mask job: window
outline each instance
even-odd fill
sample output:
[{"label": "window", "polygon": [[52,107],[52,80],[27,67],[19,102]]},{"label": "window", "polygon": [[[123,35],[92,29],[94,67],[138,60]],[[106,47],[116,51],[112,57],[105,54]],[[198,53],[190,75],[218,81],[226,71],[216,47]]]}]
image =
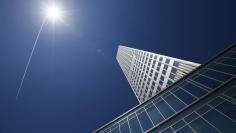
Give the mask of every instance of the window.
[{"label": "window", "polygon": [[225,81],[232,77],[231,75],[227,75],[216,71],[210,70],[209,70],[204,73],[202,74],[208,76],[208,77],[212,77],[213,78],[221,81]]},{"label": "window", "polygon": [[149,97],[152,97],[152,91],[149,92]]},{"label": "window", "polygon": [[161,78],[161,81],[164,81],[164,76],[161,76],[160,80]]},{"label": "window", "polygon": [[179,121],[172,126],[174,130],[177,130],[185,125],[185,122],[182,120]]},{"label": "window", "polygon": [[195,98],[189,94],[185,92],[181,89],[178,90],[173,93],[180,99],[187,104],[191,104],[192,102],[196,100],[196,98]]},{"label": "window", "polygon": [[160,91],[161,91],[161,89],[158,85],[157,90]]},{"label": "window", "polygon": [[219,84],[220,86],[220,82],[217,81],[212,79],[207,78],[207,77],[200,76],[195,79],[193,80],[199,83],[212,89],[218,86]]},{"label": "window", "polygon": [[213,125],[217,127],[221,132],[230,133],[234,133],[236,130],[236,123],[235,123],[229,119],[218,112],[214,110],[212,110],[203,115],[203,117],[207,120]]},{"label": "window", "polygon": [[207,105],[205,105],[196,111],[198,112],[196,113],[199,113],[201,115],[211,109],[211,107]]},{"label": "window", "polygon": [[166,62],[168,65],[170,61],[170,60],[171,59],[166,59],[165,63]]},{"label": "window", "polygon": [[176,111],[178,111],[184,107],[185,106],[184,103],[177,99],[174,95],[171,94],[165,98],[166,102]]},{"label": "window", "polygon": [[177,70],[176,68],[172,67],[171,73],[176,74]]},{"label": "window", "polygon": [[170,85],[172,84],[172,81],[168,80],[167,84]]},{"label": "window", "polygon": [[175,61],[174,62],[173,66],[178,67],[179,66],[179,62]]},{"label": "window", "polygon": [[151,128],[153,126],[149,118],[148,117],[146,112],[144,111],[138,115],[138,119],[139,119],[141,125],[144,132]]},{"label": "window", "polygon": [[188,127],[189,126],[184,126],[184,127],[177,131],[176,133],[194,133],[196,132],[192,131],[193,130]]},{"label": "window", "polygon": [[110,128],[109,128],[105,130],[104,129],[103,133],[110,133]]},{"label": "window", "polygon": [[218,97],[216,98],[210,102],[209,101],[209,105],[213,106],[214,107],[218,105],[219,104],[224,101],[222,98]]},{"label": "window", "polygon": [[164,69],[167,70],[168,69],[168,65],[164,65]]},{"label": "window", "polygon": [[169,78],[173,80],[174,80],[175,76],[175,75],[171,73]]},{"label": "window", "polygon": [[197,97],[200,97],[207,93],[208,92],[190,83],[182,87],[183,89],[189,92]]},{"label": "window", "polygon": [[226,95],[233,98],[233,95],[235,99],[236,99],[235,95],[236,97],[236,87],[234,87],[232,88],[225,93]]},{"label": "window", "polygon": [[160,56],[159,61],[162,61],[163,59],[163,57],[161,57]]},{"label": "window", "polygon": [[195,131],[200,133],[204,132],[209,133],[215,133],[218,131],[215,129],[204,120],[201,118],[199,118],[190,123],[190,125]]},{"label": "window", "polygon": [[223,61],[222,59],[221,63],[230,65],[235,66],[236,66],[236,59],[228,58],[223,58]]},{"label": "window", "polygon": [[171,116],[173,113],[174,115],[174,110],[172,109],[171,108],[165,101],[161,100],[159,102],[155,103],[156,107],[158,108],[165,118],[167,118]]},{"label": "window", "polygon": [[157,59],[157,56],[155,54],[154,59]]},{"label": "window", "polygon": [[166,70],[164,68],[162,72],[165,76],[166,73]]},{"label": "window", "polygon": [[153,62],[154,66],[156,63],[156,61],[154,59]]},{"label": "window", "polygon": [[156,81],[157,80],[157,76],[154,76],[154,80]]},{"label": "window", "polygon": [[163,85],[163,83],[160,79],[159,84],[159,85]]},{"label": "window", "polygon": [[160,133],[173,133],[173,130],[170,128],[168,128],[163,131]]},{"label": "window", "polygon": [[155,86],[155,82],[153,80],[152,85]]},{"label": "window", "polygon": [[121,133],[119,131],[119,127],[116,128],[112,130],[111,129],[111,133]]},{"label": "window", "polygon": [[224,102],[220,104],[220,105],[216,107],[216,109],[223,113],[227,116],[234,120],[235,122],[236,120],[236,105],[233,104],[227,101]]},{"label": "window", "polygon": [[151,107],[150,108],[146,108],[147,112],[149,115],[152,121],[155,125],[159,123],[164,120],[164,119],[154,105],[151,103]]},{"label": "window", "polygon": [[223,72],[230,74],[236,74],[236,67],[228,66],[220,64],[215,65],[212,63],[211,67],[213,64],[214,66],[213,69]]},{"label": "window", "polygon": [[151,76],[153,73],[153,69],[151,69],[150,72]]},{"label": "window", "polygon": [[118,128],[119,124],[120,123],[115,123],[115,124],[111,126],[111,130],[113,130],[117,128]]},{"label": "window", "polygon": [[188,123],[197,118],[199,116],[197,114],[193,112],[193,113],[184,118],[184,120]]},{"label": "window", "polygon": [[154,86],[152,84],[151,89],[154,90]]}]

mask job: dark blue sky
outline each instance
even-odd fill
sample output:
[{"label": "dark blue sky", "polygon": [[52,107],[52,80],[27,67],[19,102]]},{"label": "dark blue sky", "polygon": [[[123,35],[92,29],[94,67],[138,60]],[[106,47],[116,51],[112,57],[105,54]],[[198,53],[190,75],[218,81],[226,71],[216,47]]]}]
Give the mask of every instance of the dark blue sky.
[{"label": "dark blue sky", "polygon": [[122,44],[128,46],[183,59],[199,63],[203,63],[220,51],[229,46],[236,40],[236,8],[235,0],[172,0],[68,0],[60,1],[69,11],[65,20],[66,24],[60,23],[53,27],[51,24],[46,25],[40,37],[34,54],[18,101],[15,100],[16,93],[35,38],[40,26],[43,16],[39,13],[41,6],[48,0],[1,0],[0,5],[0,123],[0,133],[50,133],[54,132],[61,133],[86,133],[94,130],[135,106],[138,102],[127,82],[115,58],[118,45]]}]

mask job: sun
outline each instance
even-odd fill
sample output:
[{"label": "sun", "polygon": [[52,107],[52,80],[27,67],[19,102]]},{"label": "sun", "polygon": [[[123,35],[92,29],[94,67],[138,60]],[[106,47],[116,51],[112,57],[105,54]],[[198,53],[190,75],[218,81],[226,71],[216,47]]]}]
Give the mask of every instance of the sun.
[{"label": "sun", "polygon": [[50,3],[52,4],[48,5],[45,11],[46,18],[51,21],[54,22],[55,22],[61,19],[62,17],[62,10],[60,6],[54,3]]}]

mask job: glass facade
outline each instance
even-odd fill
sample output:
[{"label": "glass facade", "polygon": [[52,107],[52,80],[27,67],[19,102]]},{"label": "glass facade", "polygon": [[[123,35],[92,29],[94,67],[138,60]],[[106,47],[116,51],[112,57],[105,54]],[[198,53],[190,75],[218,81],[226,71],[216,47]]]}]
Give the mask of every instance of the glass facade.
[{"label": "glass facade", "polygon": [[184,133],[189,132],[204,132],[208,133],[215,132],[236,132],[236,60],[236,44],[222,53],[183,78],[155,96],[147,101],[137,106],[101,128],[95,131],[97,133],[114,133],[112,132],[127,133],[152,132],[154,133],[159,132],[167,133],[172,132]]}]

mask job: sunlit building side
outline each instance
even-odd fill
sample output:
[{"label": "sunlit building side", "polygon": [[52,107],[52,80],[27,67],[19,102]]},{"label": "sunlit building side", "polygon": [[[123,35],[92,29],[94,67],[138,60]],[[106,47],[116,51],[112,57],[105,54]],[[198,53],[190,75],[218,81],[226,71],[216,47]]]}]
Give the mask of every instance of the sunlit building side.
[{"label": "sunlit building side", "polygon": [[121,68],[138,100],[141,103],[147,100],[170,85],[184,76],[200,65],[200,64],[195,63],[175,58],[154,53],[149,52],[128,47],[123,46],[119,46],[118,49],[117,55],[117,59],[119,63]]}]

